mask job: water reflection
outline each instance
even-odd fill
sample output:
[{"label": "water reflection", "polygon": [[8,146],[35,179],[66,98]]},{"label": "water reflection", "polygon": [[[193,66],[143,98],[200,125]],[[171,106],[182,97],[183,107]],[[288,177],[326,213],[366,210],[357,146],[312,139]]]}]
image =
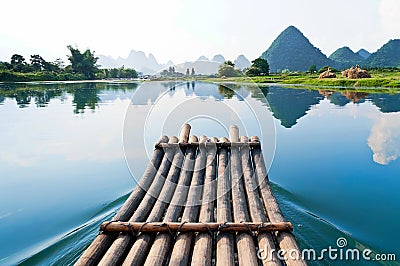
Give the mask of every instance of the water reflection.
[{"label": "water reflection", "polygon": [[[134,185],[125,163],[121,138],[123,119],[128,105],[132,107],[132,128],[137,133],[137,119],[141,113],[152,108],[166,114],[171,111],[171,104],[184,99],[188,101],[168,117],[173,122],[182,117],[198,111],[212,115],[216,112],[227,114],[223,107],[228,107],[243,115],[244,99],[259,109],[267,110],[283,126],[278,126],[278,150],[271,175],[274,181],[281,184],[293,194],[307,201],[307,203],[292,198],[286,207],[287,214],[294,208],[293,203],[303,206],[349,231],[353,236],[381,249],[397,246],[398,233],[379,228],[372,230],[380,217],[369,217],[369,209],[378,209],[390,227],[394,227],[399,215],[395,206],[399,200],[397,194],[400,150],[400,95],[371,92],[293,89],[272,86],[263,88],[258,93],[252,86],[233,84],[220,85],[190,82],[150,82],[142,85],[143,89],[131,100],[132,93],[139,91],[136,84],[78,83],[68,84],[0,84],[0,135],[0,167],[2,171],[0,197],[0,263],[13,264],[42,249],[41,243],[61,234],[82,226],[106,204],[131,189]],[[71,254],[71,246],[80,252],[97,232],[97,225],[91,236],[82,243],[77,240],[64,245],[60,241],[51,252],[44,253],[44,264],[69,264],[60,260],[60,255]],[[309,229],[316,227],[301,207],[294,216],[303,227],[296,229],[302,243],[308,243]],[[193,134],[205,134],[220,136],[221,129],[203,119],[193,120]],[[320,239],[320,231],[315,230],[315,242],[325,247],[336,239]],[[33,229],[29,225],[31,219],[45,222],[46,226]],[[153,143],[160,136],[149,131],[148,139]],[[341,236],[340,232],[324,223],[325,229]],[[150,117],[156,126],[163,117],[155,115]],[[225,115],[222,121],[227,124],[237,118]],[[14,255],[21,251],[25,252],[25,257]],[[171,129],[174,135],[178,126],[174,125]],[[247,122],[252,119],[252,114],[248,112]],[[42,213],[49,213],[52,218],[44,217]],[[265,101],[264,94],[269,102],[269,106]],[[264,156],[273,156],[266,152]]]},{"label": "water reflection", "polygon": [[349,103],[351,102],[356,103],[361,103],[365,102],[366,97],[370,94],[362,92],[357,92],[349,91],[339,92],[328,90],[318,90],[318,91],[321,95],[325,96],[325,98],[330,100],[330,102],[338,106],[344,106]]},{"label": "water reflection", "polygon": [[261,89],[262,90],[271,108],[273,115],[276,119],[280,120],[282,126],[286,128],[290,128],[297,124],[297,122],[301,117],[305,116],[308,110],[310,110],[311,106],[318,104],[324,97],[314,90],[305,90],[293,89],[277,87],[266,87]]},{"label": "water reflection", "polygon": [[381,112],[385,113],[396,112],[400,112],[400,94],[392,94],[376,93],[372,93],[353,91],[345,91],[323,90],[318,90],[319,94],[323,96],[330,101],[334,105],[342,107],[351,102],[355,104],[360,104],[366,101],[370,101],[379,108]]},{"label": "water reflection", "polygon": [[375,123],[371,130],[371,133],[368,139],[368,144],[373,152],[373,160],[377,163],[384,165],[386,165],[400,157],[400,113],[391,113],[389,114],[382,114],[377,118]]},{"label": "water reflection", "polygon": [[[172,81],[174,82],[147,83],[141,84],[145,89],[135,95],[131,101],[134,106],[141,106],[154,105],[158,98],[167,90],[170,97],[174,97],[182,87],[185,97],[196,97],[201,100],[212,98],[218,101],[230,100],[234,99],[241,101],[248,97],[260,100],[266,105],[265,98],[267,99],[271,113],[280,122],[282,126],[289,129],[294,127],[302,117],[306,116],[310,109],[319,104],[321,100],[326,99],[335,106],[343,108],[349,104],[358,105],[368,102],[378,107],[380,113],[373,118],[374,122],[368,142],[369,146],[373,152],[373,161],[382,164],[387,164],[399,157],[398,141],[400,102],[400,94],[391,94],[354,91],[339,91],[323,89],[318,90],[294,89],[271,86],[261,88],[262,94],[249,85],[229,84],[209,85],[202,84],[201,86],[192,81],[184,82]],[[0,84],[0,106],[8,99],[15,101],[19,108],[25,108],[34,104],[37,108],[47,107],[52,99],[58,99],[63,103],[68,97],[72,97],[73,113],[81,114],[88,110],[94,111],[102,102],[113,101],[119,97],[129,98],[125,92],[133,93],[139,85],[138,83],[121,84],[101,83],[56,83],[54,84]],[[385,117],[385,113],[394,113]]]},{"label": "water reflection", "polygon": [[89,109],[94,110],[102,99],[99,98],[102,91],[125,92],[133,92],[138,87],[138,83],[121,84],[99,83],[72,83],[62,84],[58,83],[52,84],[28,84],[24,83],[22,84],[0,84],[0,104],[4,102],[6,98],[14,100],[20,108],[25,108],[30,106],[34,102],[37,107],[47,107],[49,103],[52,99],[58,99],[62,100],[67,93],[73,96],[74,113],[83,113],[85,109]]}]

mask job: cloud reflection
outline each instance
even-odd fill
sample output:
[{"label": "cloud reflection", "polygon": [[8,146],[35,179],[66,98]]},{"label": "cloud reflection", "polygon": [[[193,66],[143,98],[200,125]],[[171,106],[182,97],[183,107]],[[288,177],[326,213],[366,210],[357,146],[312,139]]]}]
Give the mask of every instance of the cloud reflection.
[{"label": "cloud reflection", "polygon": [[381,114],[374,126],[372,127],[370,136],[368,139],[368,144],[373,152],[373,160],[379,164],[386,165],[400,157],[400,113],[387,113],[385,114]]}]

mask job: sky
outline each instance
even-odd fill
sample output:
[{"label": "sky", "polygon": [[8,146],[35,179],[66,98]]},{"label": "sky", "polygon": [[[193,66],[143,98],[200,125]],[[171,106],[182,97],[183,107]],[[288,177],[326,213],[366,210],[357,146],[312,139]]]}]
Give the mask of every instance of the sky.
[{"label": "sky", "polygon": [[0,22],[0,61],[9,61],[13,54],[18,53],[28,59],[30,54],[39,54],[50,62],[58,58],[66,59],[68,52],[66,46],[70,44],[82,50],[89,48],[98,54],[127,57],[131,49],[152,53],[161,64],[171,59],[174,63],[195,60],[201,55],[211,58],[216,54],[222,54],[228,59],[233,60],[242,53],[251,60],[260,56],[283,30],[291,25],[296,26],[317,47],[328,56],[338,48],[348,46],[355,51],[364,48],[371,52],[375,51],[390,39],[400,39],[400,0],[341,0],[329,1],[307,0],[201,0],[116,0],[112,1],[94,0],[2,0]]}]

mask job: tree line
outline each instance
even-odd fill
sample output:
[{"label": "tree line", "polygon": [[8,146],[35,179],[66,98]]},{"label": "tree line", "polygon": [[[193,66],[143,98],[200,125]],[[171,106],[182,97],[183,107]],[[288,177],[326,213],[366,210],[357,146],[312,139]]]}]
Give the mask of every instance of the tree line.
[{"label": "tree line", "polygon": [[0,62],[0,81],[27,81],[50,80],[82,80],[86,79],[90,80],[95,79],[118,78],[137,78],[138,74],[135,69],[122,67],[118,68],[105,69],[101,69],[97,62],[98,59],[89,48],[82,52],[78,48],[68,45],[67,47],[70,53],[67,57],[70,64],[66,65],[60,57],[53,62],[46,61],[41,55],[37,54],[31,55],[28,62],[22,55],[16,54],[11,56],[10,62]]},{"label": "tree line", "polygon": [[247,68],[243,71],[239,69],[235,68],[235,64],[233,62],[229,61],[224,62],[219,68],[218,71],[218,76],[221,77],[236,77],[243,76],[244,73],[248,76],[264,76],[269,75],[269,65],[267,60],[260,58],[256,58],[258,59],[253,60],[251,66]]}]

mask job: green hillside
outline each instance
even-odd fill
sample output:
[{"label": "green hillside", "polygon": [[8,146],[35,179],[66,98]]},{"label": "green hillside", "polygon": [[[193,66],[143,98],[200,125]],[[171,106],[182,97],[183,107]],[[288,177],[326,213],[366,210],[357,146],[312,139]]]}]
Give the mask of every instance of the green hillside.
[{"label": "green hillside", "polygon": [[261,57],[269,62],[271,72],[280,72],[285,69],[289,69],[291,71],[307,71],[311,65],[315,65],[318,69],[324,66],[332,64],[331,60],[326,57],[318,48],[314,47],[306,37],[294,26],[290,26],[281,33],[270,46],[267,51],[264,52]]},{"label": "green hillside", "polygon": [[353,52],[349,47],[345,46],[345,47],[340,48],[330,55],[329,59],[331,59],[334,63],[334,67],[340,69],[345,69],[355,65],[358,64],[362,65],[363,60],[365,59],[358,54]]},{"label": "green hillside", "polygon": [[400,69],[400,39],[395,39],[397,40],[391,40],[380,48],[379,50],[366,59],[365,64],[369,67],[399,67]]}]

